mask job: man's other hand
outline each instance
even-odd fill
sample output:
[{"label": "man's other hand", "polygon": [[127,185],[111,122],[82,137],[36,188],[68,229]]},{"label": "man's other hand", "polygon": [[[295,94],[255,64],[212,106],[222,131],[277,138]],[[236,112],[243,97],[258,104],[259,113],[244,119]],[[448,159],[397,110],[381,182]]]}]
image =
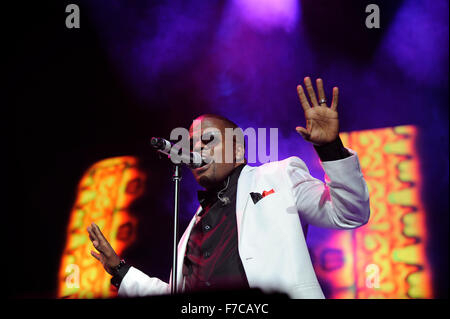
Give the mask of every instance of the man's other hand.
[{"label": "man's other hand", "polygon": [[99,227],[93,222],[87,229],[91,242],[98,252],[94,251],[91,251],[91,255],[95,258],[101,262],[105,270],[110,274],[114,276],[114,267],[118,266],[120,262],[120,258],[119,257],[104,236],[101,231]]},{"label": "man's other hand", "polygon": [[338,136],[339,131],[338,112],[337,113],[338,96],[339,92],[337,87],[333,87],[333,96],[331,106],[328,107],[323,86],[323,82],[320,78],[316,80],[316,83],[319,100],[318,101],[310,78],[306,76],[304,83],[311,102],[311,105],[306,96],[305,91],[301,85],[297,85],[297,91],[305,114],[306,124],[306,128],[302,127],[296,127],[296,131],[307,141],[312,143],[315,145],[323,145],[334,141]]}]

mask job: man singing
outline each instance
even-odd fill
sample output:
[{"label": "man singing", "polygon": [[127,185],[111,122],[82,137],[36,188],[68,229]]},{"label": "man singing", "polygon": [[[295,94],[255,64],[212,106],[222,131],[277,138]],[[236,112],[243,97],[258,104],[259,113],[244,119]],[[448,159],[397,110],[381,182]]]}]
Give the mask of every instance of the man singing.
[{"label": "man singing", "polygon": [[[230,150],[224,139],[226,129],[234,129],[238,126],[224,117],[208,114],[199,117],[190,128],[190,136],[209,134],[215,136],[214,143],[205,143],[203,138],[192,144],[193,151],[201,152],[208,151],[212,159],[207,165],[192,170],[195,179],[205,190],[198,193],[200,206],[178,244],[177,290],[185,292],[209,289],[224,289],[259,288],[266,292],[284,292],[292,298],[324,298],[313,268],[306,243],[304,230],[307,225],[341,229],[351,229],[366,224],[370,214],[368,189],[361,171],[357,154],[343,146],[338,134],[339,128],[337,108],[338,102],[338,87],[333,88],[333,97],[330,108],[327,104],[321,78],[316,81],[318,101],[310,78],[306,77],[304,82],[309,98],[309,102],[301,85],[296,88],[304,111],[307,125],[295,129],[305,140],[312,143],[319,156],[326,174],[326,184],[310,175],[305,163],[297,157],[291,157],[282,161],[267,163],[258,167],[246,166],[243,138],[232,144],[232,161],[215,160],[219,154],[223,159]],[[106,271],[113,276],[112,283],[119,288],[119,296],[130,297],[170,293],[170,285],[157,278],[150,277],[121,260],[110,246],[97,225],[93,224],[86,229],[97,252],[91,251],[92,256],[102,263]]]}]

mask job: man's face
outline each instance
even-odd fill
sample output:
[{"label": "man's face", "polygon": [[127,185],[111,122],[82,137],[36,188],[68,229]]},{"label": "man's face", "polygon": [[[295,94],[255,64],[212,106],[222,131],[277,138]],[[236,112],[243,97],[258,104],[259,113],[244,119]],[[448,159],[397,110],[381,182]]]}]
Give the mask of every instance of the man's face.
[{"label": "man's face", "polygon": [[[230,163],[226,163],[226,157],[225,155],[227,151],[232,152],[234,160],[235,157],[235,150],[233,149],[232,142],[230,146],[224,142],[226,124],[219,119],[204,117],[200,117],[192,124],[189,130],[193,151],[209,155],[211,159],[209,163],[202,167],[191,170],[197,182],[202,186],[207,189],[213,188],[219,185],[231,172],[238,164],[234,161]],[[228,145],[232,149],[227,150]]]}]

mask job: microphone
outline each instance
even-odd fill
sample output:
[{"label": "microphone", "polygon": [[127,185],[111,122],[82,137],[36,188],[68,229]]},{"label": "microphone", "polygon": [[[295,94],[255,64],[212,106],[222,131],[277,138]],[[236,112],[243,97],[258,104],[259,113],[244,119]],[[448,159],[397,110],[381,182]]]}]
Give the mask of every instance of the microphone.
[{"label": "microphone", "polygon": [[156,137],[152,137],[150,141],[151,146],[157,151],[166,155],[171,159],[175,159],[177,161],[172,160],[175,164],[181,163],[185,164],[191,168],[199,168],[207,164],[202,157],[200,153],[196,152],[191,152],[187,153],[187,154],[183,152],[179,155],[181,148],[177,148],[173,146],[171,142],[162,138]]},{"label": "microphone", "polygon": [[152,137],[150,143],[154,149],[163,153],[167,154],[170,150],[172,146],[170,142],[162,138],[154,137]]}]

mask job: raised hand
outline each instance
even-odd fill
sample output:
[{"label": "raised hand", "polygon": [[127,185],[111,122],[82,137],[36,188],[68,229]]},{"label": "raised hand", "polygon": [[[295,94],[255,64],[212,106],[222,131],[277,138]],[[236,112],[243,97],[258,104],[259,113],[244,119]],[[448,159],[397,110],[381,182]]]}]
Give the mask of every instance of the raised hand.
[{"label": "raised hand", "polygon": [[300,126],[296,127],[296,131],[307,141],[312,143],[315,145],[323,145],[332,142],[338,137],[339,131],[339,125],[337,108],[339,91],[337,87],[333,87],[333,96],[331,105],[329,108],[327,105],[322,79],[317,79],[316,83],[319,100],[318,102],[310,77],[305,77],[304,83],[310,99],[311,103],[309,103],[302,86],[298,84],[297,90],[301,104],[305,113],[306,124],[306,128]]},{"label": "raised hand", "polygon": [[87,227],[89,237],[98,252],[91,251],[91,255],[102,263],[103,266],[108,273],[114,276],[114,268],[121,262],[119,257],[101,232],[99,227],[94,223]]}]

